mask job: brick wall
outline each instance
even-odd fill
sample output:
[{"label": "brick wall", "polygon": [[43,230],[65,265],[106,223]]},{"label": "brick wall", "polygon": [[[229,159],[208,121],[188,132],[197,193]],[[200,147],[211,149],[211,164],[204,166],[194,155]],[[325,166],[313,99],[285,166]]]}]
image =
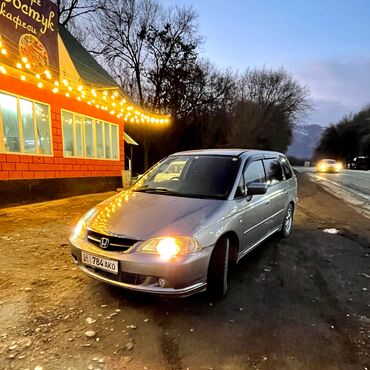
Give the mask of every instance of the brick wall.
[{"label": "brick wall", "polygon": [[[120,176],[123,168],[124,158],[123,131],[124,129],[122,120],[120,120],[106,112],[72,98],[68,98],[61,94],[54,94],[47,88],[40,89],[33,85],[8,76],[0,75],[0,91],[7,93],[16,94],[23,97],[36,100],[45,103],[50,104],[51,124],[52,129],[51,136],[52,140],[53,156],[4,153],[0,153],[0,180],[19,179],[66,178],[77,177]],[[61,117],[61,109],[68,110],[112,123],[119,124],[119,130],[120,160],[85,159],[73,158],[63,158],[63,151]]]}]

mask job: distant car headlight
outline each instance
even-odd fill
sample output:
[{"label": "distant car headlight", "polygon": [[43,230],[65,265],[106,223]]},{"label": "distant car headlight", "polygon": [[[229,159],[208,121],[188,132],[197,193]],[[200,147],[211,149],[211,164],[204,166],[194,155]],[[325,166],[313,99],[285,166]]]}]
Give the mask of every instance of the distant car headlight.
[{"label": "distant car headlight", "polygon": [[199,244],[195,238],[189,237],[162,237],[150,239],[140,244],[136,252],[145,253],[156,254],[165,260],[169,260],[175,256],[187,254],[195,252],[201,249]]},{"label": "distant car headlight", "polygon": [[335,164],[337,165],[335,167],[337,171],[338,169],[338,171],[343,169],[343,164],[339,162]]},{"label": "distant car headlight", "polygon": [[325,164],[319,164],[319,170],[325,172],[327,169],[327,165]]}]

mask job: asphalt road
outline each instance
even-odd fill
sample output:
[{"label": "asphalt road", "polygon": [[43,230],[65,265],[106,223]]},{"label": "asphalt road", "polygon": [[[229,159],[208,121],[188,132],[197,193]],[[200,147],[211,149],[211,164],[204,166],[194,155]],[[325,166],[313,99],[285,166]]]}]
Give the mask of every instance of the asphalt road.
[{"label": "asphalt road", "polygon": [[339,173],[318,173],[314,167],[295,167],[295,170],[301,173],[307,173],[313,181],[319,183],[327,189],[335,194],[340,198],[355,206],[359,211],[363,211],[363,214],[370,218],[370,171],[344,170]]},{"label": "asphalt road", "polygon": [[[169,300],[131,293],[90,279],[82,274],[71,261],[67,239],[71,226],[81,214],[110,194],[92,195],[0,210],[0,368],[11,369],[160,369],[370,369],[370,230],[368,220],[339,199],[308,179],[306,174],[299,174],[299,204],[292,237],[286,240],[270,239],[243,259],[231,272],[231,286],[228,296],[220,301],[211,301],[203,294],[179,300]],[[91,339],[85,335],[86,331],[93,331]]]},{"label": "asphalt road", "polygon": [[336,183],[339,185],[344,186],[361,194],[370,196],[370,171],[365,171],[351,170],[345,169],[338,173],[318,173],[314,167],[295,167],[300,172],[314,174],[318,176]]}]

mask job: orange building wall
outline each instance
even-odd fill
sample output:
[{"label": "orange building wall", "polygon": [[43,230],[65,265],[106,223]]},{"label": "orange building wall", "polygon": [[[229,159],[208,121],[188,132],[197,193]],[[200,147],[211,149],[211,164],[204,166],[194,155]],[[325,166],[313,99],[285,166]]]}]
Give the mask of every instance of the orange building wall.
[{"label": "orange building wall", "polygon": [[[50,105],[51,123],[52,130],[51,135],[53,152],[53,156],[34,155],[24,154],[0,153],[0,180],[15,179],[33,179],[108,176],[121,176],[124,160],[123,129],[124,131],[123,122],[107,112],[88,105],[73,98],[68,98],[62,94],[53,94],[50,89],[44,88],[40,89],[34,85],[8,76],[0,75],[0,91],[5,93],[16,94],[23,97],[36,100]],[[120,160],[87,159],[71,158],[63,158],[63,151],[61,117],[61,108],[119,125],[119,144]]]}]

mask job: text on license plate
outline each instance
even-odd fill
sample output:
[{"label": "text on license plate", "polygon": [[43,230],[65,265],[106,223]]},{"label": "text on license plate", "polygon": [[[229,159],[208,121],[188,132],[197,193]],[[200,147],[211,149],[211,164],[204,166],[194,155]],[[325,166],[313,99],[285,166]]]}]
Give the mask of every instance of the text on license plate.
[{"label": "text on license plate", "polygon": [[88,265],[96,267],[103,270],[117,274],[118,274],[118,261],[113,260],[99,257],[94,255],[92,255],[82,251],[82,263]]}]

